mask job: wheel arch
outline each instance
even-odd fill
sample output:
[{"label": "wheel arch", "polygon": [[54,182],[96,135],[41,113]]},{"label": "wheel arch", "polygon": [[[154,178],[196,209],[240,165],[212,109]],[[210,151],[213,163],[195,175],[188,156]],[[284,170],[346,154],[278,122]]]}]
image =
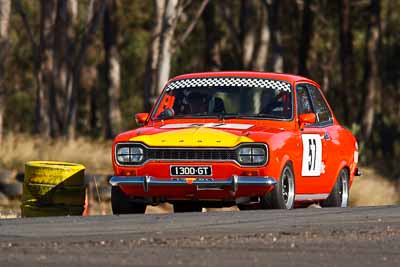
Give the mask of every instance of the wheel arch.
[{"label": "wheel arch", "polygon": [[293,161],[290,157],[289,155],[285,154],[282,158],[280,162],[279,171],[279,173],[283,173],[282,172],[284,168],[287,164],[290,164],[292,168],[294,177],[296,177],[295,171],[293,163]]},{"label": "wheel arch", "polygon": [[348,163],[344,160],[342,160],[339,165],[339,166],[336,170],[334,174],[335,179],[332,180],[334,181],[330,188],[332,189],[329,191],[333,191],[332,190],[335,185],[337,179],[342,169],[345,169],[347,172],[349,176],[349,188],[351,184],[350,181],[351,177],[350,172],[350,168]]}]

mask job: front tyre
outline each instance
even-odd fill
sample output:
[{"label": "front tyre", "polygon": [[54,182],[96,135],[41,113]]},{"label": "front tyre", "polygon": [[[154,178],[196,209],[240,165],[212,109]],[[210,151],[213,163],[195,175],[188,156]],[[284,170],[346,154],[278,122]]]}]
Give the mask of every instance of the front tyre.
[{"label": "front tyre", "polygon": [[349,174],[347,170],[348,169],[342,169],[338,175],[336,183],[329,196],[325,201],[321,202],[321,206],[324,207],[340,207],[344,208],[348,207],[349,199]]},{"label": "front tyre", "polygon": [[111,201],[113,214],[141,214],[145,213],[146,207],[147,206],[143,203],[137,202],[132,200],[121,190],[119,186],[112,186],[111,197]]},{"label": "front tyre", "polygon": [[295,193],[295,178],[292,165],[289,161],[283,169],[278,182],[275,186],[274,190],[268,193],[263,197],[261,199],[260,203],[262,209],[291,209],[294,207]]}]

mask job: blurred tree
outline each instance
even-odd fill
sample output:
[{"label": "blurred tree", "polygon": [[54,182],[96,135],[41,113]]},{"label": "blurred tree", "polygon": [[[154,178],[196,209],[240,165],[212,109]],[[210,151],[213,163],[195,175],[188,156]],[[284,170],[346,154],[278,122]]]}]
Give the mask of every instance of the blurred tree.
[{"label": "blurred tree", "polygon": [[16,7],[22,18],[27,33],[32,43],[32,48],[34,55],[34,61],[35,76],[37,76],[36,110],[35,131],[52,137],[63,136],[74,139],[76,134],[77,96],[79,89],[80,75],[87,48],[98,26],[103,14],[105,6],[105,0],[91,0],[89,4],[87,22],[80,40],[75,32],[77,22],[78,2],[75,0],[42,0],[40,3],[40,38],[38,46],[34,38],[34,33],[28,21],[26,13],[20,0],[16,2]]},{"label": "blurred tree", "polygon": [[308,76],[308,69],[307,62],[309,55],[310,48],[312,41],[313,29],[313,25],[314,15],[311,7],[313,0],[304,0],[303,6],[302,21],[302,25],[299,43],[298,62],[298,73],[304,76]]},{"label": "blurred tree", "polygon": [[221,53],[221,33],[217,30],[216,19],[216,0],[209,2],[204,11],[202,17],[203,22],[205,30],[204,29],[206,44],[204,47],[206,61],[205,59],[205,63],[210,71],[216,71],[221,69],[222,65],[220,51]]},{"label": "blurred tree", "polygon": [[248,70],[256,70],[261,71],[265,70],[268,55],[270,40],[270,26],[268,23],[268,16],[266,4],[263,7],[263,2],[255,0],[241,0],[239,7],[239,25],[236,24],[235,18],[236,6],[228,1],[221,1],[220,10],[227,26],[229,29],[229,33],[232,37],[234,57],[236,63],[241,69]]},{"label": "blurred tree", "polygon": [[145,91],[144,95],[146,104],[145,105],[146,111],[152,105],[157,95],[159,95],[164,85],[169,78],[172,60],[172,57],[179,47],[183,45],[183,44],[194,29],[209,1],[210,0],[203,0],[193,18],[184,31],[177,36],[176,31],[177,25],[184,12],[184,8],[189,6],[195,2],[193,1],[171,0],[154,0],[154,19],[152,33],[152,37],[150,43],[150,48],[147,60],[146,73]]},{"label": "blurred tree", "polygon": [[257,34],[258,38],[252,58],[251,69],[258,71],[265,71],[268,58],[268,53],[270,46],[271,30],[268,17],[269,17],[268,12],[269,6],[264,7],[260,6],[259,12],[260,12],[259,16],[260,24]]},{"label": "blurred tree", "polygon": [[[48,94],[44,91],[44,83],[45,81],[42,68],[42,52],[50,48],[48,41],[50,37],[50,28],[53,21],[49,20],[52,16],[41,16],[40,23],[40,34],[39,41],[36,40],[31,26],[29,22],[27,13],[28,9],[20,0],[14,2],[16,11],[21,17],[23,26],[30,42],[32,54],[33,54],[33,72],[35,88],[35,104],[33,134],[40,134],[47,137],[50,137],[50,129],[48,113],[48,104],[44,94]],[[47,10],[44,7],[45,2],[41,1],[40,4],[40,10],[42,14]]]},{"label": "blurred tree", "polygon": [[368,142],[371,136],[374,122],[378,95],[380,92],[380,86],[379,53],[380,35],[380,0],[370,0],[369,15],[366,38],[365,39],[365,53],[364,72],[363,85],[364,91],[361,115],[362,129],[362,133],[360,137],[363,142]]},{"label": "blurred tree", "polygon": [[240,39],[241,43],[242,63],[242,69],[250,69],[253,62],[253,56],[255,53],[257,33],[257,26],[254,22],[260,18],[258,13],[259,9],[259,1],[253,0],[241,0],[240,19]]},{"label": "blurred tree", "polygon": [[107,0],[104,16],[103,38],[105,53],[106,90],[104,94],[106,100],[104,108],[104,138],[110,138],[114,137],[116,133],[120,132],[121,128],[121,112],[119,103],[120,99],[120,58],[118,44],[118,39],[119,33],[117,11],[119,7],[116,0]]},{"label": "blurred tree", "polygon": [[37,123],[39,124],[38,129],[47,136],[55,137],[56,133],[56,127],[54,115],[55,99],[53,84],[53,74],[52,72],[54,68],[54,45],[53,47],[54,33],[53,28],[55,21],[57,12],[57,4],[56,0],[41,0],[40,5],[41,14],[40,19],[40,37],[39,46],[37,46],[39,57],[36,59],[40,62],[35,63],[38,65],[38,79],[39,83],[38,88],[39,89],[37,103],[39,105],[36,109],[40,117],[36,118]]},{"label": "blurred tree", "polygon": [[67,113],[63,113],[66,101],[65,96],[69,96],[73,94],[74,81],[74,59],[70,56],[75,54],[76,47],[75,45],[76,35],[75,31],[78,21],[78,5],[77,0],[63,0],[57,1],[56,12],[56,17],[54,27],[54,41],[53,45],[54,61],[54,65],[52,70],[53,82],[50,92],[49,97],[51,107],[49,117],[53,137],[62,134],[66,134],[65,123],[67,119]]},{"label": "blurred tree", "polygon": [[4,74],[6,66],[6,57],[8,56],[9,38],[8,34],[9,30],[9,25],[11,9],[11,0],[0,0],[0,145],[3,137],[4,113],[5,107],[6,89],[6,85],[4,82]]},{"label": "blurred tree", "polygon": [[158,60],[160,52],[160,36],[162,28],[163,17],[165,10],[166,0],[153,0],[153,24],[151,32],[151,38],[147,57],[145,78],[144,95],[145,107],[145,111],[150,111],[151,108],[157,96],[157,70]]},{"label": "blurred tree", "polygon": [[354,98],[351,98],[350,92],[355,86],[354,79],[352,78],[355,72],[355,68],[353,54],[353,39],[352,32],[351,13],[351,9],[350,0],[339,0],[340,18],[340,52],[341,74],[341,92],[339,92],[341,96],[343,105],[344,113],[349,115],[344,117],[345,123],[348,124],[354,120],[354,116],[350,111],[351,107],[354,102]]},{"label": "blurred tree", "polygon": [[268,23],[270,35],[271,35],[270,40],[270,51],[268,57],[267,70],[275,72],[283,72],[283,52],[281,32],[280,21],[282,14],[281,15],[282,3],[280,0],[264,0],[264,3],[266,6],[268,14]]},{"label": "blurred tree", "polygon": [[[66,100],[66,114],[63,127],[63,135],[68,138],[75,139],[76,135],[77,119],[77,95],[79,90],[81,70],[83,66],[86,53],[86,51],[92,40],[103,17],[104,12],[106,4],[106,0],[91,0],[89,4],[89,10],[87,20],[88,21],[85,27],[80,41],[78,40],[74,40],[75,43],[79,43],[79,45],[74,56],[73,69],[73,73],[70,81],[69,82],[73,84],[68,86],[68,92]],[[64,33],[57,33],[60,34],[66,34]]]},{"label": "blurred tree", "polygon": [[157,85],[157,93],[160,93],[165,83],[168,79],[170,74],[171,61],[172,57],[172,45],[174,34],[178,20],[179,16],[182,11],[182,3],[178,0],[166,0],[165,7],[162,19],[162,25],[160,35],[160,53],[158,57],[157,70],[157,79],[156,77]]}]

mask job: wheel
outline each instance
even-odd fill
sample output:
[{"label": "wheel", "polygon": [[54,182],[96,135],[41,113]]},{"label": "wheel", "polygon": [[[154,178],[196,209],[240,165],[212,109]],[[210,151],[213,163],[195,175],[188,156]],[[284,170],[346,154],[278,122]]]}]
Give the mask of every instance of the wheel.
[{"label": "wheel", "polygon": [[145,213],[146,208],[146,204],[138,202],[132,200],[121,190],[119,186],[112,186],[111,195],[111,201],[113,214],[141,214]]},{"label": "wheel", "polygon": [[347,170],[346,169],[342,169],[339,174],[337,178],[336,182],[329,196],[325,201],[321,202],[321,206],[324,207],[340,207],[344,208],[348,207],[349,197],[349,175]]},{"label": "wheel", "polygon": [[197,204],[192,203],[188,202],[184,202],[180,203],[174,203],[173,205],[174,209],[174,213],[192,212],[200,212],[202,211],[202,207]]},{"label": "wheel", "polygon": [[261,197],[260,205],[262,209],[291,209],[294,207],[295,187],[295,178],[292,165],[291,163],[287,163],[283,169],[278,182],[275,186],[274,190],[268,193],[263,197]]}]

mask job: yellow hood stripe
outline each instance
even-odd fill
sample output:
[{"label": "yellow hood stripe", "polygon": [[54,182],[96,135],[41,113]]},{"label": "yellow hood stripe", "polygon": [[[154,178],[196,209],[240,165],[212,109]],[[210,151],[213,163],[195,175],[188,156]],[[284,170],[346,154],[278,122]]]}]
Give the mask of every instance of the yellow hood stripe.
[{"label": "yellow hood stripe", "polygon": [[253,140],[245,136],[236,135],[225,131],[210,128],[202,127],[194,127],[192,128],[188,128],[176,130],[172,130],[167,132],[149,135],[141,135],[130,139],[130,141],[142,142],[148,146],[152,146],[185,147],[233,147],[238,145],[244,142],[254,142]]}]

